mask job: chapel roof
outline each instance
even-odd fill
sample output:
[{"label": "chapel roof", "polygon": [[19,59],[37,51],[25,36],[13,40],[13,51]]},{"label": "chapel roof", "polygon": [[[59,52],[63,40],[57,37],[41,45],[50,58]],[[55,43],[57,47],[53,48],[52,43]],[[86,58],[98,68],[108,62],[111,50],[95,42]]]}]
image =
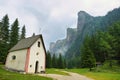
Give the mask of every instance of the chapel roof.
[{"label": "chapel roof", "polygon": [[20,50],[30,48],[38,38],[41,38],[43,45],[45,51],[46,51],[43,39],[42,35],[38,35],[30,37],[23,39],[22,39],[14,46],[8,51],[10,52]]}]

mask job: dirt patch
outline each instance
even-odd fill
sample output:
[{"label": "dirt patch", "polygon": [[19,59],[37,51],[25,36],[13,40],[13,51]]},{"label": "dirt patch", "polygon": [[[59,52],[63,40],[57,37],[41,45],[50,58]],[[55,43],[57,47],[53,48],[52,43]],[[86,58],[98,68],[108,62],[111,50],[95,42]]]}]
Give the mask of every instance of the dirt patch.
[{"label": "dirt patch", "polygon": [[53,80],[94,80],[89,78],[88,78],[85,76],[75,73],[64,71],[65,72],[69,74],[69,77],[68,75],[64,75],[52,74],[37,74],[41,76],[53,78]]}]

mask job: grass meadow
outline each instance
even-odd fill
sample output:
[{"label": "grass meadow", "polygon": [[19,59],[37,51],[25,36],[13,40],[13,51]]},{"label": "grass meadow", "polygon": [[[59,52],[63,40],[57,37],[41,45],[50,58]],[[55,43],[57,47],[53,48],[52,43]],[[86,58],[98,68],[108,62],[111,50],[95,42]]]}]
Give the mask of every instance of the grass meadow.
[{"label": "grass meadow", "polygon": [[48,78],[35,75],[31,74],[22,74],[14,72],[7,71],[5,70],[3,65],[0,65],[0,80],[53,80],[50,78]]},{"label": "grass meadow", "polygon": [[[46,73],[49,74],[55,74],[66,75],[70,75],[67,73],[63,72],[61,72],[65,70],[65,71],[78,73],[79,74],[84,75],[95,80],[120,80],[120,72],[119,71],[117,72],[111,69],[111,72],[108,68],[108,70],[106,69],[102,71],[101,70],[95,71],[89,71],[89,69],[84,68],[86,69],[56,69],[52,68],[50,69],[46,69]],[[0,65],[0,80],[52,80],[54,79],[44,77],[31,74],[21,74],[16,72],[12,72],[5,70],[3,65]]]},{"label": "grass meadow", "polygon": [[74,72],[79,74],[84,75],[95,80],[120,80],[120,73],[114,72],[106,72],[108,71],[104,72],[96,72],[94,71],[90,72],[89,69],[67,69],[67,71]]}]

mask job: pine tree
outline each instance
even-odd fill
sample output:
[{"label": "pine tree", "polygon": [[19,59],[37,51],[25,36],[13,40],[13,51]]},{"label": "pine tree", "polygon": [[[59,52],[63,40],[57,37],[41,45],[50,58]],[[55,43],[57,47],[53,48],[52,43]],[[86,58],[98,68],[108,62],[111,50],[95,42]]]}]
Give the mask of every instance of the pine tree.
[{"label": "pine tree", "polygon": [[63,61],[62,56],[63,55],[59,54],[58,63],[58,68],[62,69],[63,67],[64,69],[63,65],[64,67],[63,63],[64,65]]},{"label": "pine tree", "polygon": [[118,62],[119,66],[120,64],[120,44],[119,46],[120,42],[120,22],[116,22],[116,23],[112,25],[109,29],[109,33],[112,37],[113,36],[114,39],[112,43],[112,49],[115,51],[113,52],[115,56],[114,56]]},{"label": "pine tree", "polygon": [[90,39],[87,35],[84,41],[83,47],[81,49],[81,67],[86,68],[90,68],[90,72],[91,70],[91,68],[95,67],[95,65],[96,61],[92,51],[91,50],[89,46],[89,39]]},{"label": "pine tree", "polygon": [[18,19],[16,19],[12,25],[10,35],[10,46],[12,47],[18,42],[19,38],[19,26],[18,28],[19,24]]},{"label": "pine tree", "polygon": [[5,42],[3,43],[8,43],[9,39],[9,20],[8,15],[5,15],[2,20],[2,28],[1,26],[2,34],[1,32],[2,36],[2,40]]},{"label": "pine tree", "polygon": [[6,63],[5,62],[5,61],[9,47],[8,45],[9,43],[9,20],[8,15],[5,15],[3,18],[1,23],[0,24],[0,62]]},{"label": "pine tree", "polygon": [[25,24],[22,28],[22,32],[20,37],[22,37],[19,39],[24,39],[26,35],[26,33]]},{"label": "pine tree", "polygon": [[63,64],[63,68],[66,68],[67,63],[66,65],[66,59],[64,59]]},{"label": "pine tree", "polygon": [[52,60],[51,55],[49,51],[47,51],[46,62],[46,66],[47,68],[51,68],[52,66]]},{"label": "pine tree", "polygon": [[2,22],[0,22],[0,43],[2,40]]},{"label": "pine tree", "polygon": [[53,54],[52,61],[52,66],[53,68],[57,68],[57,59],[55,54]]}]

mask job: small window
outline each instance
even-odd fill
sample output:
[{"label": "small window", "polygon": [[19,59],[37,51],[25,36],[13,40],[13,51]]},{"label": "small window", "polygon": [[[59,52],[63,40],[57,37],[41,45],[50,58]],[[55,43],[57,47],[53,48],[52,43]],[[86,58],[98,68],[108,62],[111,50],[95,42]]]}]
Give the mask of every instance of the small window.
[{"label": "small window", "polygon": [[12,60],[15,60],[16,58],[16,56],[14,54],[12,57]]},{"label": "small window", "polygon": [[38,51],[36,54],[37,55],[39,55]]},{"label": "small window", "polygon": [[38,42],[38,47],[40,47],[40,42]]},{"label": "small window", "polygon": [[32,67],[32,65],[29,66]]}]

